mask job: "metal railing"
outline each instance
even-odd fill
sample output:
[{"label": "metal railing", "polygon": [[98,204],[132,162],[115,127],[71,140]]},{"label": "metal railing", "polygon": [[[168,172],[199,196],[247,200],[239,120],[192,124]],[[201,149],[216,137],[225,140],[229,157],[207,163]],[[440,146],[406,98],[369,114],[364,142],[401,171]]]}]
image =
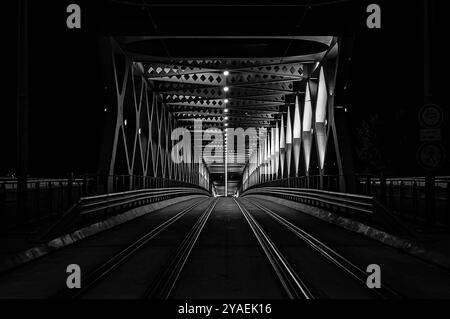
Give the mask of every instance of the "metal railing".
[{"label": "metal railing", "polygon": [[320,206],[342,211],[362,214],[367,217],[374,213],[374,198],[370,196],[366,196],[334,192],[311,189],[296,189],[284,187],[262,187],[258,188],[254,188],[244,192],[241,196],[244,196],[254,194],[269,194],[273,196],[282,197],[287,199],[299,201],[305,204],[308,204],[320,207]]},{"label": "metal railing", "polygon": [[421,223],[433,224],[450,227],[450,177],[436,177],[429,194],[431,205],[427,202],[427,189],[425,183],[425,178],[421,177],[405,178],[380,178],[372,176],[367,176],[358,180],[357,187],[357,193],[373,195],[376,198],[391,211],[400,216],[411,221]]},{"label": "metal railing", "polygon": [[321,183],[323,183],[323,189],[333,191],[339,191],[339,184],[340,180],[338,175],[309,175],[311,176],[289,177],[291,178],[276,179],[249,186],[245,188],[241,186],[240,191],[247,190],[256,187],[279,187],[302,188],[321,189]]},{"label": "metal railing", "polygon": [[73,229],[94,223],[107,217],[138,207],[180,196],[197,195],[209,196],[210,194],[206,189],[187,187],[175,187],[173,188],[167,188],[147,189],[108,194],[81,198],[78,202],[65,212],[63,216],[40,236],[42,240],[51,238],[55,236],[63,234]]},{"label": "metal railing", "polygon": [[17,180],[4,178],[0,179],[0,231],[3,231],[24,225],[31,225],[60,217],[68,209],[81,198],[86,197],[107,194],[117,193],[134,190],[163,188],[186,187],[208,191],[201,186],[183,181],[171,180],[157,177],[141,176],[119,175],[110,176],[109,175],[83,175],[76,177],[70,176],[66,178],[59,178],[55,179],[45,178],[30,178],[27,182],[27,186],[25,211],[20,212],[17,203]]},{"label": "metal railing", "polygon": [[[244,185],[238,190],[241,195],[244,191],[262,187],[283,187],[297,189],[312,189],[339,192],[343,189],[348,193],[363,195],[372,196],[390,211],[395,214],[413,222],[421,224],[432,224],[450,227],[450,177],[446,176],[440,176],[435,178],[433,187],[428,195],[430,199],[427,200],[427,191],[424,177],[389,178],[383,178],[373,175],[357,175],[340,176],[338,175],[316,175],[295,177],[273,180],[250,186]],[[431,200],[432,205],[428,204]]]},{"label": "metal railing", "polygon": [[297,189],[286,187],[255,187],[245,191],[240,196],[259,195],[263,195],[281,198],[324,209],[328,211],[336,213],[340,215],[348,215],[355,219],[379,226],[383,229],[399,234],[415,237],[415,234],[408,228],[403,225],[398,218],[391,214],[372,196],[361,195],[310,189]]}]

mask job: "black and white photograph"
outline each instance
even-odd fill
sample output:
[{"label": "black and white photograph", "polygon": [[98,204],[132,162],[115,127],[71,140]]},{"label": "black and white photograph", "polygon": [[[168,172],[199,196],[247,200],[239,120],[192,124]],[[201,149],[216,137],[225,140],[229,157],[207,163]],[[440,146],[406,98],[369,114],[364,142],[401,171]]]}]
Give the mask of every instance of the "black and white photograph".
[{"label": "black and white photograph", "polygon": [[40,1],[18,0],[9,3],[4,13],[12,18],[5,30],[4,97],[0,112],[0,300],[144,300],[145,305],[157,304],[166,314],[150,318],[271,318],[300,307],[322,307],[317,301],[412,300],[450,300],[450,180],[447,12],[442,1],[272,0],[185,0],[80,0]]}]

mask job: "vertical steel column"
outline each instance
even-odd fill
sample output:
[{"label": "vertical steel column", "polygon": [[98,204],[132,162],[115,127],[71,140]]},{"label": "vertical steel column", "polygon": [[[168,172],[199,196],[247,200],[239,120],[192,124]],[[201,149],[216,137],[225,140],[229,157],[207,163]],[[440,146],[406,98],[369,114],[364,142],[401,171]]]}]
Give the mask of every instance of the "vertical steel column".
[{"label": "vertical steel column", "polygon": [[324,67],[322,66],[319,72],[319,81],[316,93],[314,97],[316,101],[315,105],[316,105],[314,120],[314,130],[316,138],[317,152],[319,164],[319,189],[324,190],[324,169],[326,150],[327,140],[326,123],[327,119],[328,91],[325,78]]},{"label": "vertical steel column", "polygon": [[[302,138],[302,127],[300,115],[300,108],[299,103],[298,96],[296,96],[295,103],[294,115],[293,136],[294,170],[294,175],[295,177],[299,177],[299,170],[300,158]],[[307,89],[308,91],[308,86]]]},{"label": "vertical steel column", "polygon": [[275,180],[276,179],[275,172],[275,139],[276,141],[275,132],[275,128],[271,128],[271,147],[270,151],[271,165],[271,180]]},{"label": "vertical steel column", "polygon": [[285,135],[286,143],[286,164],[287,176],[288,178],[292,177],[291,173],[292,153],[292,124],[290,114],[290,107],[289,105],[287,110],[286,131],[286,137]]},{"label": "vertical steel column", "polygon": [[285,146],[286,148],[285,137],[284,118],[283,114],[281,117],[280,132],[280,142],[279,146],[280,150],[280,173],[281,179],[285,178]]},{"label": "vertical steel column", "polygon": [[268,145],[268,180],[271,181],[272,179],[272,163],[273,157],[272,153],[273,145],[273,129],[271,128],[269,132]]},{"label": "vertical steel column", "polygon": [[279,171],[280,161],[280,136],[279,132],[278,121],[276,122],[275,133],[275,165],[274,169],[275,173],[275,179],[279,179],[280,177]]}]

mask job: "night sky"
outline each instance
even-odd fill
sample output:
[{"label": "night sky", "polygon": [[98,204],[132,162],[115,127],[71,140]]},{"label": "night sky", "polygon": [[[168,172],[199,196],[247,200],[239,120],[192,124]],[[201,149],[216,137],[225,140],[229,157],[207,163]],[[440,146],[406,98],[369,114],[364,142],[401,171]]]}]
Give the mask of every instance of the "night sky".
[{"label": "night sky", "polygon": [[[107,1],[95,1],[98,6],[94,7],[91,1],[77,1],[82,7],[82,30],[68,30],[65,26],[65,8],[71,1],[30,1],[30,142],[29,171],[31,176],[66,176],[70,171],[79,174],[96,172],[103,125],[105,102],[98,41],[98,37],[111,31],[108,26],[114,24],[115,32],[121,28],[118,6]],[[358,173],[375,170],[358,157],[358,150],[362,147],[358,129],[363,126],[363,122],[372,120],[386,172],[392,176],[404,176],[423,175],[423,171],[416,163],[416,152],[419,145],[419,125],[417,114],[423,103],[423,34],[422,17],[423,11],[421,1],[397,3],[395,7],[392,1],[374,1],[382,6],[382,30],[370,30],[365,27],[365,7],[369,2],[355,1],[345,4],[347,10],[311,9],[313,14],[305,16],[299,34],[342,35],[352,40],[352,58],[349,63],[346,92],[339,99],[348,109],[350,141],[354,147],[354,158]],[[8,49],[8,58],[3,64],[11,75],[2,79],[7,80],[3,87],[8,97],[4,99],[0,112],[1,148],[0,177],[14,172],[16,145],[15,133],[16,51]],[[446,81],[440,81],[448,76],[448,55],[442,34],[446,27],[446,11],[440,7],[442,2],[435,1],[433,13],[432,60],[433,102],[440,105],[447,113],[447,118],[443,126],[444,143],[448,149],[448,103]],[[252,30],[243,30],[239,19],[266,19],[265,15],[258,15],[260,8],[229,8],[223,10],[248,10],[228,17],[230,21],[226,30],[210,15],[211,8],[197,7],[191,20],[204,19],[213,24],[206,29],[233,34],[251,34]],[[164,32],[164,25],[178,23],[173,15],[160,15],[161,9],[155,9],[153,17],[158,29],[149,28],[149,33]],[[276,29],[277,21],[284,23],[283,28],[291,26],[293,30],[303,14],[290,12],[289,18],[277,15],[274,21],[266,20],[266,24]],[[11,48],[16,48],[17,24],[12,21],[7,39]],[[449,174],[449,164],[446,168],[436,173],[443,175]],[[14,17],[16,10],[13,4],[8,13]],[[223,12],[217,15],[218,20],[227,18]],[[133,10],[123,8],[124,17]],[[203,30],[194,23],[190,28]],[[288,7],[276,10],[294,10]],[[322,27],[314,29],[319,22]],[[136,18],[136,27],[141,26]],[[180,30],[187,26],[179,25]]]}]

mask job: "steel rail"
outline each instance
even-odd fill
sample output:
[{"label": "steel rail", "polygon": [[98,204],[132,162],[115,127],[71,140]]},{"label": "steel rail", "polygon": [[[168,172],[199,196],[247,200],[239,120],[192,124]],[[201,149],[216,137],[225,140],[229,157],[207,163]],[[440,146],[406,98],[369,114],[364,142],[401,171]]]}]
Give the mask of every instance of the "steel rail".
[{"label": "steel rail", "polygon": [[[270,209],[263,206],[257,201],[255,199],[251,200],[247,199],[247,201],[266,213],[279,223],[287,228],[304,242],[344,272],[364,285],[366,285],[367,273],[331,248],[304,230],[288,221]],[[403,298],[400,294],[383,283],[381,288],[370,290],[380,297],[385,299],[396,298]]]},{"label": "steel rail", "polygon": [[314,299],[314,297],[304,282],[299,277],[283,255],[252,215],[234,199],[237,206],[244,216],[251,229],[264,252],[284,289],[289,299]]},{"label": "steel rail", "polygon": [[109,276],[119,267],[129,260],[133,256],[145,245],[185,215],[206,201],[208,199],[201,199],[196,202],[162,223],[145,234],[109,259],[94,270],[83,280],[80,289],[72,290],[65,288],[56,293],[52,298],[75,299],[80,298],[90,291]]},{"label": "steel rail", "polygon": [[162,268],[162,272],[156,279],[146,290],[143,294],[142,298],[149,299],[168,299],[170,296],[191,253],[203,229],[219,199],[215,199],[202,214],[186,236],[175,252],[170,258],[166,266]]}]

